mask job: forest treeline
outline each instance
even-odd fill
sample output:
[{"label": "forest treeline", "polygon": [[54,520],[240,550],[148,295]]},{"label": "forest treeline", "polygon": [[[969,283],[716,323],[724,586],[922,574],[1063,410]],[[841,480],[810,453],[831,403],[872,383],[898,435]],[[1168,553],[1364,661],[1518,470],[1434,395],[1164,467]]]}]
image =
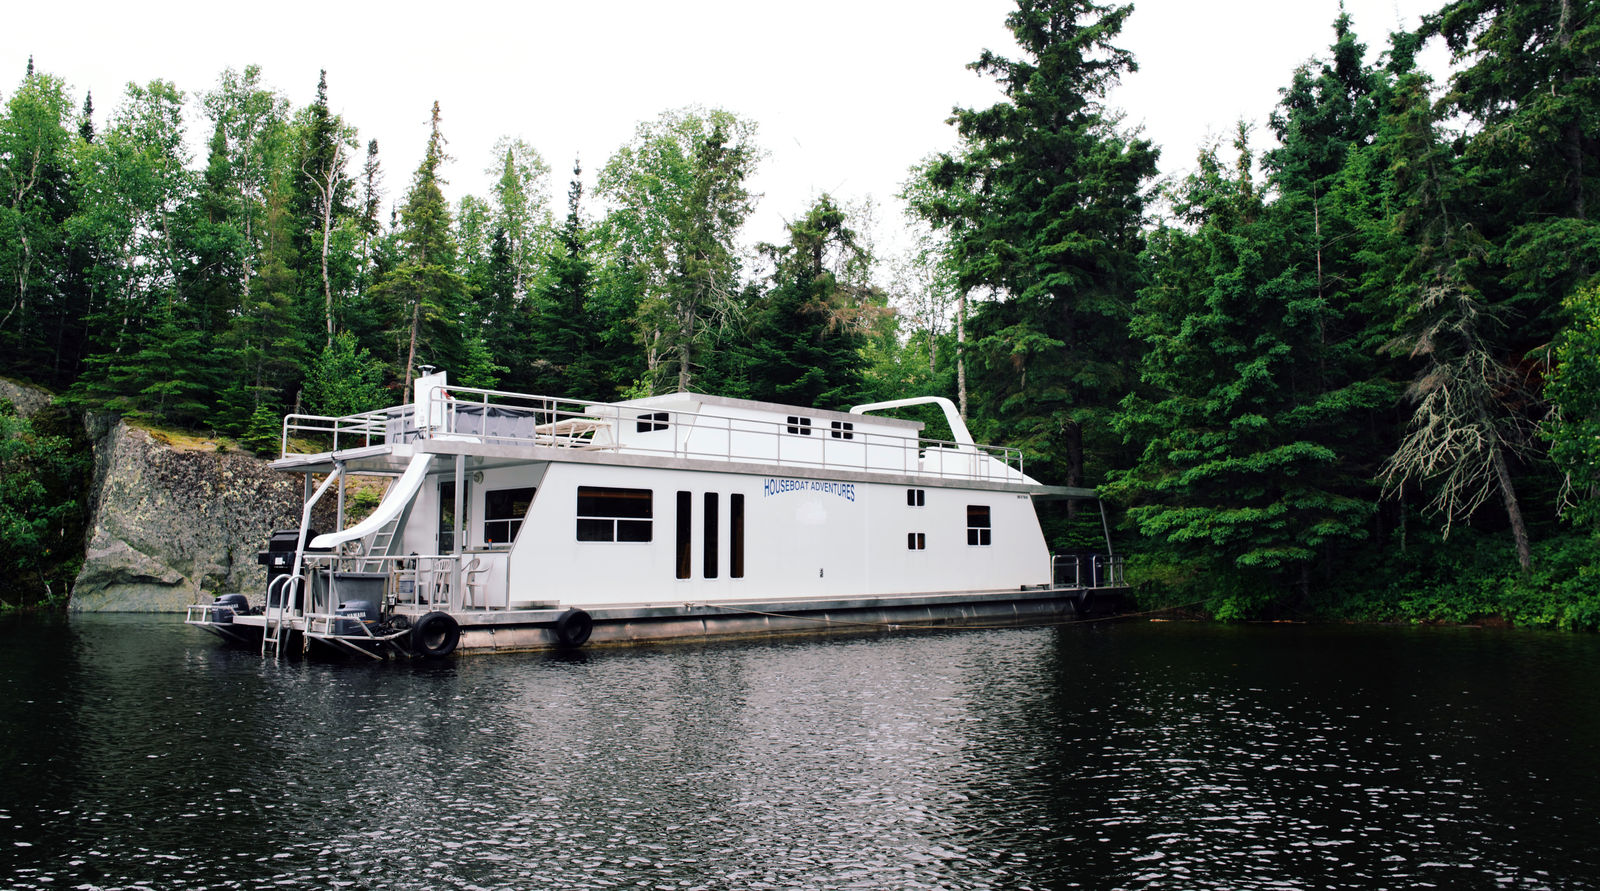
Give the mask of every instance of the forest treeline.
[{"label": "forest treeline", "polygon": [[[1276,146],[1254,157],[1248,131],[1203,151],[1186,177],[1158,179],[1158,149],[1105,105],[1106,94],[1136,63],[1115,41],[1132,8],[1078,0],[1016,0],[1014,58],[986,51],[970,66],[1003,92],[994,106],[953,110],[959,145],[909,170],[904,192],[915,246],[894,257],[875,256],[864,209],[822,194],[752,251],[741,248],[755,200],[747,185],[763,155],[754,123],[726,110],[687,107],[646,122],[601,167],[591,196],[575,167],[563,203],[551,195],[563,180],[529,143],[507,137],[487,160],[490,194],[448,202],[441,187],[446,128],[437,103],[423,162],[393,189],[376,143],[329,109],[326,76],[303,108],[263,84],[259,69],[226,70],[211,88],[190,94],[165,81],[129,85],[106,117],[33,62],[0,113],[0,373],[55,388],[78,410],[110,411],[274,450],[284,412],[343,414],[400,402],[419,365],[441,366],[462,384],[605,400],[682,389],[827,407],[914,394],[957,395],[978,437],[1023,448],[1032,475],[1059,484],[1100,486],[1150,599],[1189,599],[1219,617],[1300,616],[1510,621],[1592,629],[1600,624],[1600,558],[1595,547],[1600,471],[1600,21],[1598,0],[1454,0],[1370,53],[1341,13],[1327,49],[1289,73],[1268,119]],[[39,564],[40,543],[64,536],[63,511],[27,511],[20,487],[47,491],[77,471],[61,441],[4,412],[0,558],[56,593],[73,566]],[[1050,523],[1057,548],[1089,545],[1099,521]],[[1442,42],[1452,62],[1443,82],[1418,67],[1419,52]],[[185,112],[207,127],[204,152],[191,154]]]}]

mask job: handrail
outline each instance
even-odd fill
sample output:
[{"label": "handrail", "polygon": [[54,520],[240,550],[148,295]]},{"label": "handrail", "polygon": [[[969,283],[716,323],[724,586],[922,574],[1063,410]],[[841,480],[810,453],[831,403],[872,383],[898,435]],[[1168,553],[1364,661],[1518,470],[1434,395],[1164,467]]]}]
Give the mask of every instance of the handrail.
[{"label": "handrail", "polygon": [[1112,554],[1052,554],[1052,585],[1058,588],[1112,588],[1125,586],[1124,556]]},{"label": "handrail", "polygon": [[[527,445],[769,464],[779,467],[897,472],[934,478],[1026,482],[1022,449],[872,431],[804,427],[804,432],[785,421],[587,401],[487,389],[450,387],[431,390],[423,404],[401,406],[342,417],[291,414],[284,419],[281,455],[324,454],[382,443],[465,439],[488,444]],[[293,452],[296,437],[331,446],[328,451]],[[672,430],[669,439],[651,436],[658,430]],[[433,423],[418,424],[419,415]]]},{"label": "handrail", "polygon": [[[452,589],[453,569],[457,559],[453,554],[433,555],[388,555],[382,556],[330,553],[306,553],[303,564],[307,573],[330,571],[335,573],[348,572],[372,575],[359,569],[363,565],[378,563],[384,567],[377,573],[389,576],[384,587],[384,597],[393,603],[414,605],[420,607],[437,606],[456,611],[465,609],[460,593]],[[308,618],[337,617],[338,602],[330,590],[327,603],[306,601],[301,614]],[[411,582],[411,591],[400,591],[399,582]],[[463,551],[463,558],[489,551]]]}]

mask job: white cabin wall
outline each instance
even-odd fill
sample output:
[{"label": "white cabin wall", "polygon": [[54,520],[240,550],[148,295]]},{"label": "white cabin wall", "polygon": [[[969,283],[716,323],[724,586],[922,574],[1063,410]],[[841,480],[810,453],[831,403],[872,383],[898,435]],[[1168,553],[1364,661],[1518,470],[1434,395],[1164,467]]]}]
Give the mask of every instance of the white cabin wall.
[{"label": "white cabin wall", "polygon": [[548,464],[537,464],[484,470],[482,483],[472,482],[472,474],[468,473],[468,490],[469,494],[467,548],[484,552],[473,555],[488,572],[479,577],[482,587],[483,603],[492,607],[506,607],[509,599],[510,556],[527,531],[529,537],[537,535],[537,531],[530,527],[526,517],[511,547],[490,547],[484,540],[487,492],[505,489],[535,488],[534,502],[538,500],[540,487]]},{"label": "white cabin wall", "polygon": [[[872,587],[874,593],[959,591],[1039,585],[1050,582],[1048,550],[1030,499],[1016,494],[934,487],[874,486],[871,529]],[[991,510],[991,545],[976,546],[967,544],[967,506],[988,505]],[[927,548],[917,551],[908,547],[907,534],[923,532]],[[919,488],[924,492],[924,506],[907,505],[906,491]]]},{"label": "white cabin wall", "polygon": [[[555,464],[549,468],[510,556],[511,602],[550,601],[579,605],[607,602],[671,601],[676,597],[665,583],[673,580],[671,499],[663,500],[663,473],[616,466]],[[652,541],[648,542],[579,542],[576,537],[577,490],[580,485],[653,489]]]},{"label": "white cabin wall", "polygon": [[[511,603],[557,600],[567,604],[655,603],[974,590],[1044,584],[1049,581],[1048,553],[1030,499],[1014,494],[927,487],[925,507],[906,507],[904,486],[607,466],[556,464],[546,474],[509,561]],[[577,488],[581,485],[652,490],[651,542],[579,542],[576,537]],[[676,579],[677,492],[691,492],[691,579]],[[718,577],[704,577],[704,495],[718,493]],[[731,578],[731,494],[745,495],[745,577]],[[966,542],[966,508],[971,503],[991,506],[991,546],[969,546]],[[919,552],[906,548],[907,532],[925,532],[929,547]]]}]

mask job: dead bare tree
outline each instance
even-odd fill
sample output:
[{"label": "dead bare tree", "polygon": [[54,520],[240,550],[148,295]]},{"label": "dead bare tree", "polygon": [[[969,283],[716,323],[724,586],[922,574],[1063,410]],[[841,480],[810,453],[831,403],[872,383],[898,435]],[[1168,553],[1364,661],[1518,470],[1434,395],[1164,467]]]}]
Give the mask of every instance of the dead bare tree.
[{"label": "dead bare tree", "polygon": [[1491,352],[1483,329],[1501,324],[1478,297],[1452,272],[1444,272],[1436,282],[1425,287],[1417,306],[1420,323],[1410,334],[1387,344],[1387,350],[1423,360],[1424,366],[1406,393],[1416,406],[1402,442],[1383,467],[1381,478],[1385,497],[1397,497],[1411,481],[1434,491],[1427,508],[1443,515],[1446,536],[1454,522],[1468,518],[1498,490],[1512,530],[1521,568],[1531,570],[1531,549],[1510,470],[1510,459],[1527,453],[1537,429],[1525,407],[1533,402],[1533,395],[1515,368]]}]

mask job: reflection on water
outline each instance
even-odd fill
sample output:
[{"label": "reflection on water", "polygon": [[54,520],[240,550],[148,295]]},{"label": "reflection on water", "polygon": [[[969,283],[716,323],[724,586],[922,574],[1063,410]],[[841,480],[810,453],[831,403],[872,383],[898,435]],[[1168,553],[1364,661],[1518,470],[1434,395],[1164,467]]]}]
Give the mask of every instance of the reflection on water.
[{"label": "reflection on water", "polygon": [[390,888],[929,888],[1592,887],[1600,884],[1600,855],[1593,846],[1600,796],[1591,750],[1600,736],[1600,706],[1589,687],[1600,672],[1600,640],[1590,637],[1436,629],[1244,628],[1159,624],[839,638],[597,651],[573,657],[495,656],[423,664],[351,665],[264,662],[160,616],[0,621],[0,885],[19,888],[375,887]]}]

